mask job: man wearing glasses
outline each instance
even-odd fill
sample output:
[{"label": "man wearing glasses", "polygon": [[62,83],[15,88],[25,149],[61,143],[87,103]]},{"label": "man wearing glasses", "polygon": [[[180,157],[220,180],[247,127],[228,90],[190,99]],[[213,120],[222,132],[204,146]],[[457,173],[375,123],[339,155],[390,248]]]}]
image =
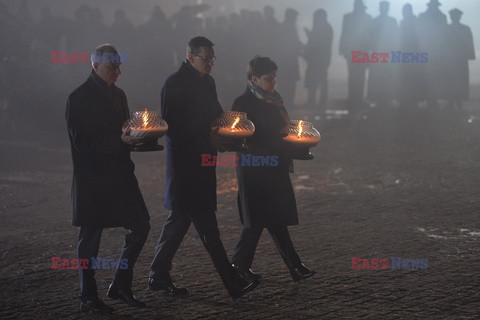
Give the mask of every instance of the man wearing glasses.
[{"label": "man wearing glasses", "polygon": [[221,278],[231,297],[235,299],[252,290],[258,285],[258,280],[249,282],[243,279],[231,266],[220,238],[216,217],[216,179],[215,166],[201,166],[202,154],[217,155],[217,151],[226,151],[221,144],[225,143],[216,132],[211,132],[210,125],[223,111],[218,101],[214,79],[210,75],[215,57],[212,42],[204,37],[195,37],[190,40],[187,47],[186,59],[177,71],[167,79],[161,93],[161,116],[167,121],[169,128],[166,138],[166,188],[164,196],[164,206],[171,211],[164,224],[156,249],[149,276],[149,288],[154,291],[162,290],[171,295],[185,295],[189,290],[176,287],[170,276],[173,258],[192,222],[193,223]]},{"label": "man wearing glasses", "polygon": [[88,79],[68,97],[66,109],[66,118],[73,162],[72,200],[73,204],[73,225],[80,227],[78,242],[78,259],[88,259],[85,270],[81,264],[79,270],[81,297],[81,310],[102,313],[111,313],[113,308],[105,304],[98,296],[96,282],[94,276],[96,266],[92,264],[92,260],[97,259],[103,228],[122,227],[128,229],[120,258],[127,261],[128,267],[124,269],[118,267],[107,295],[111,298],[120,300],[134,307],[142,308],[146,305],[134,297],[132,292],[133,268],[146,240],[150,229],[148,213],[134,173],[134,165],[130,158],[130,145],[141,143],[143,137],[130,137],[127,131],[122,133],[122,125],[130,117],[125,92],[114,85],[121,73],[118,51],[111,45],[105,44],[97,47],[91,57],[93,69]]}]

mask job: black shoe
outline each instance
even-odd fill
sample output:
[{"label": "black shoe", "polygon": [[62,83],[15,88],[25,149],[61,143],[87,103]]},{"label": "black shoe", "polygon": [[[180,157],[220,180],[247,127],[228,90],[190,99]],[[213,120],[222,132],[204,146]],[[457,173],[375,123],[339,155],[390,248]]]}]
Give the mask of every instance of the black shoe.
[{"label": "black shoe", "polygon": [[80,307],[81,310],[86,312],[99,313],[109,314],[113,312],[115,310],[112,307],[107,305],[101,300],[97,297],[94,298],[85,300],[82,300]]},{"label": "black shoe", "polygon": [[291,276],[293,280],[293,281],[297,282],[308,278],[314,275],[316,272],[309,269],[308,269],[303,263],[298,266],[290,269]]},{"label": "black shoe", "polygon": [[252,280],[254,281],[249,281],[242,278],[241,278],[240,282],[234,287],[228,289],[229,295],[233,298],[231,299],[236,300],[245,294],[255,289],[260,282],[258,279]]},{"label": "black shoe", "polygon": [[146,304],[136,299],[130,289],[123,289],[118,286],[114,284],[111,284],[108,291],[107,296],[111,298],[116,300],[120,300],[129,305],[133,307],[140,308],[145,308]]},{"label": "black shoe", "polygon": [[150,290],[155,291],[157,291],[164,290],[167,295],[176,296],[180,296],[185,295],[189,292],[187,288],[182,288],[178,287],[173,283],[172,279],[169,274],[170,273],[166,273],[159,277],[151,278],[149,278],[148,286]]},{"label": "black shoe", "polygon": [[251,269],[247,269],[241,268],[237,265],[236,264],[232,264],[233,267],[241,277],[248,281],[258,280],[261,279],[261,275],[254,273]]}]

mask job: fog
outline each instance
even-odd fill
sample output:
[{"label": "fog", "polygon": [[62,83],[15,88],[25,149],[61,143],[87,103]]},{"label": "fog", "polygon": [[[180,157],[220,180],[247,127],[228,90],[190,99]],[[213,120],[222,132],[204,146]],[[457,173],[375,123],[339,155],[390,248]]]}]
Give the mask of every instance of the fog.
[{"label": "fog", "polygon": [[[12,127],[32,122],[37,116],[44,118],[46,110],[51,119],[40,121],[42,128],[64,129],[63,116],[64,104],[68,94],[84,81],[91,69],[88,63],[67,64],[52,64],[51,51],[71,52],[91,52],[99,43],[111,43],[117,45],[119,51],[128,53],[129,61],[122,66],[122,74],[117,85],[125,90],[132,110],[144,105],[158,110],[161,86],[168,75],[174,72],[183,58],[184,49],[189,38],[198,35],[206,35],[215,43],[217,60],[212,74],[216,80],[220,101],[225,109],[229,109],[234,98],[245,89],[245,67],[249,59],[258,54],[271,56],[279,65],[279,91],[288,102],[291,94],[290,111],[294,113],[307,103],[307,91],[304,86],[307,63],[301,53],[288,63],[282,62],[281,53],[296,44],[289,45],[289,39],[271,35],[272,46],[260,38],[269,24],[262,24],[257,33],[254,25],[245,21],[261,21],[265,5],[273,6],[276,20],[280,23],[284,21],[286,8],[293,8],[298,11],[296,31],[302,46],[309,42],[304,28],[311,30],[314,12],[320,8],[326,10],[328,22],[333,30],[330,65],[328,71],[328,101],[346,99],[348,94],[346,59],[339,54],[339,42],[343,16],[353,10],[353,0],[314,0],[282,1],[251,0],[241,1],[204,0],[190,1],[185,0],[165,1],[141,0],[92,1],[39,0],[35,1],[0,1],[6,9],[1,18],[6,25],[3,32],[1,48],[4,62],[15,56],[17,63],[28,59],[29,63],[5,65],[2,70],[2,77],[8,84],[10,95],[8,106],[3,98],[2,123],[13,122]],[[480,2],[473,0],[442,0],[440,9],[451,24],[448,12],[456,7],[464,12],[460,22],[471,27],[476,56],[479,57],[480,35],[480,23],[475,14],[480,11]],[[127,32],[111,29],[118,8],[125,12],[125,20],[136,28]],[[480,64],[478,60],[469,60],[470,86],[480,86]],[[399,24],[402,19],[402,7],[408,2],[391,0],[389,14]],[[215,24],[221,21],[225,29],[232,28],[232,14],[246,25],[236,27],[237,38],[233,39],[231,35],[224,32]],[[365,0],[366,11],[373,19],[379,15],[379,1]],[[155,6],[159,6],[167,20],[155,25],[150,19]],[[416,17],[427,9],[427,0],[410,1]],[[204,7],[190,14],[188,23],[181,20],[180,9],[187,5],[197,8]],[[289,63],[298,64],[298,80],[289,70]],[[51,19],[42,18],[46,7],[50,8]],[[91,24],[85,16],[91,14],[95,18],[96,28]],[[285,82],[294,83],[293,93],[289,94]],[[257,37],[255,46],[251,42],[253,36]]]}]

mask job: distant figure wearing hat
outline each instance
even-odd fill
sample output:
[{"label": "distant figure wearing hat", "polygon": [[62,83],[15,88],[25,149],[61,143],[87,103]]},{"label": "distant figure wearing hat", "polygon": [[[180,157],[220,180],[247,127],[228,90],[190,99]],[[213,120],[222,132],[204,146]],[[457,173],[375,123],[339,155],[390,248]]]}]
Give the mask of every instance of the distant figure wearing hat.
[{"label": "distant figure wearing hat", "polygon": [[447,42],[447,22],[446,15],[441,12],[439,8],[441,4],[438,0],[431,0],[427,5],[427,10],[419,15],[419,23],[420,45],[421,50],[428,53],[428,61],[426,64],[426,99],[429,107],[436,107],[438,99],[445,98],[445,94],[447,85],[446,79],[447,75],[446,63],[448,58],[446,53],[448,49]]},{"label": "distant figure wearing hat", "polygon": [[347,62],[348,72],[348,102],[349,108],[357,108],[363,106],[366,72],[366,65],[362,63],[352,63],[352,51],[357,51],[368,52],[370,39],[369,34],[372,22],[372,17],[365,12],[366,7],[361,0],[355,0],[353,12],[345,14],[343,18],[342,32],[340,37],[339,50],[340,55],[344,56]]},{"label": "distant figure wearing hat", "polygon": [[448,61],[448,97],[449,105],[456,108],[461,108],[462,101],[469,101],[469,71],[468,60],[475,60],[475,53],[471,29],[467,26],[460,23],[461,16],[463,12],[456,8],[449,12],[452,23],[448,27],[449,34],[448,41],[449,53],[450,55]]}]

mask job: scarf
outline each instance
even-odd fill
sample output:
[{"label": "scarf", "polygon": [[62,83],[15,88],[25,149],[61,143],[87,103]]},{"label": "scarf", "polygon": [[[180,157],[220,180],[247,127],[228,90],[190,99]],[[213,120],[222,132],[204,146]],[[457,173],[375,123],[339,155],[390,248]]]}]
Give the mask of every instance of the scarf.
[{"label": "scarf", "polygon": [[250,81],[248,81],[248,88],[257,98],[275,106],[278,108],[283,120],[284,124],[284,129],[288,129],[290,123],[290,119],[283,104],[283,100],[279,93],[275,89],[273,93],[267,92],[257,85]]},{"label": "scarf", "polygon": [[[248,81],[248,87],[251,92],[259,99],[264,101],[277,107],[283,120],[284,124],[283,128],[282,128],[280,133],[288,133],[289,126],[290,120],[289,116],[283,104],[283,100],[279,93],[275,90],[271,93],[265,91],[257,85],[250,81]],[[289,172],[292,173],[294,172],[293,159],[289,156],[288,162]]]}]

